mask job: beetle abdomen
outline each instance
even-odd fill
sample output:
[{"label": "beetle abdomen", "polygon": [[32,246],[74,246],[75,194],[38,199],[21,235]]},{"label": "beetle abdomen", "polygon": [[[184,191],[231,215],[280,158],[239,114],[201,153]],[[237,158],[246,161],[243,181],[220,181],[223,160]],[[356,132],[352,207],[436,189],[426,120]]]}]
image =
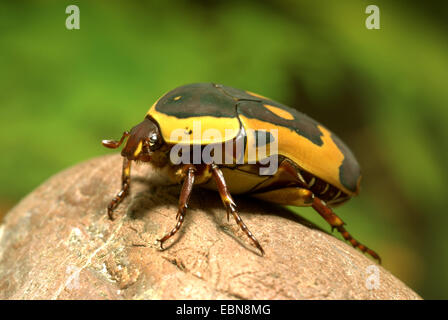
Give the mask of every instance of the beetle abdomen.
[{"label": "beetle abdomen", "polygon": [[329,205],[339,205],[350,199],[350,196],[345,193],[338,188],[309,173],[303,170],[299,169],[299,173],[303,178],[308,189],[316,196],[317,196],[322,200],[326,201]]}]

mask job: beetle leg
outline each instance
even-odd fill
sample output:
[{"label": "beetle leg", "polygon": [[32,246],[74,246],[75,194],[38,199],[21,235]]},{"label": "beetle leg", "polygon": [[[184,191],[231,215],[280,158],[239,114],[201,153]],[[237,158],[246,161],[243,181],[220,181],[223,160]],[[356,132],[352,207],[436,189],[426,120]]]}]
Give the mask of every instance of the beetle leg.
[{"label": "beetle leg", "polygon": [[300,173],[300,171],[298,167],[291,161],[288,159],[284,159],[280,164],[278,170],[282,170],[288,174],[292,177],[296,179],[305,187],[309,186],[308,185],[304,178]]},{"label": "beetle leg", "polygon": [[245,224],[236,209],[236,205],[233,200],[229,192],[222,172],[216,164],[212,164],[211,167],[213,176],[216,182],[220,196],[227,210],[227,217],[231,212],[236,222],[242,230],[251,240],[254,244],[260,251],[263,256],[265,252],[258,241]]},{"label": "beetle leg", "polygon": [[355,240],[346,230],[343,226],[345,223],[327,206],[325,202],[318,198],[308,189],[297,187],[290,187],[286,188],[259,193],[251,194],[252,197],[283,205],[304,206],[311,206],[331,225],[332,229],[336,229],[341,233],[345,240],[349,241],[353,246],[359,248],[362,252],[366,252],[381,263],[381,260],[377,253]]},{"label": "beetle leg", "polygon": [[123,200],[128,194],[129,193],[130,183],[130,179],[131,161],[125,157],[123,158],[122,179],[122,187],[118,194],[113,198],[107,208],[107,212],[110,219],[113,220],[115,219],[113,212],[116,208]]},{"label": "beetle leg", "polygon": [[113,149],[117,148],[123,143],[124,139],[128,137],[131,134],[127,131],[125,131],[122,136],[120,140],[119,141],[111,140],[103,140],[102,143],[105,147]]},{"label": "beetle leg", "polygon": [[340,232],[344,239],[350,242],[352,246],[359,249],[363,252],[366,252],[375,259],[381,264],[381,259],[377,253],[359,242],[351,236],[349,232],[343,227],[344,223],[332,210],[331,208],[327,206],[325,202],[315,196],[313,201],[312,206],[332,227],[332,229],[335,228]]},{"label": "beetle leg", "polygon": [[179,200],[179,206],[178,211],[176,216],[177,222],[174,228],[167,234],[162,238],[157,240],[160,242],[160,248],[163,249],[163,243],[177,233],[181,226],[183,222],[187,207],[188,202],[194,185],[196,168],[191,164],[187,164],[184,168],[187,172],[183,184]]},{"label": "beetle leg", "polygon": [[265,192],[251,194],[250,196],[270,202],[283,205],[302,206],[309,206],[312,204],[314,196],[312,192],[307,189],[299,187],[289,187],[285,188],[277,189]]}]

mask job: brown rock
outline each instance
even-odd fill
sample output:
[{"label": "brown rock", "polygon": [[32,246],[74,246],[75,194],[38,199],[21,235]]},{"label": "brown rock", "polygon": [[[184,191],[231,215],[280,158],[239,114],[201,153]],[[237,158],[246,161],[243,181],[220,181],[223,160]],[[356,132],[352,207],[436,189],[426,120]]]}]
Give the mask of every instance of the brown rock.
[{"label": "brown rock", "polygon": [[[112,222],[108,220],[105,208],[120,186],[121,157],[115,155],[94,159],[57,174],[34,191],[9,212],[0,228],[0,299],[419,299],[420,297],[387,271],[345,243],[307,223],[284,209],[243,197],[236,197],[242,218],[257,237],[267,254],[262,258],[232,220],[228,223],[218,195],[213,192],[195,188],[183,227],[175,237],[166,244],[166,250],[160,252],[157,240],[174,226],[180,187],[166,184],[161,176],[148,165],[133,166],[132,194],[116,210],[118,218]],[[377,272],[378,276],[369,290],[367,283]]]}]

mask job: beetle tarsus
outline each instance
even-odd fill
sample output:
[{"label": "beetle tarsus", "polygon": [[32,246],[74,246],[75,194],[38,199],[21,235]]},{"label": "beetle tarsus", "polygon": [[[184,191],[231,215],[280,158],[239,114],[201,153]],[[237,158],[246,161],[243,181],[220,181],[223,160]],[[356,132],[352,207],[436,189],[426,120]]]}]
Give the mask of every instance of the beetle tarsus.
[{"label": "beetle tarsus", "polygon": [[231,196],[229,192],[222,172],[216,164],[211,165],[212,172],[218,188],[219,193],[223,203],[226,207],[227,211],[227,217],[229,220],[229,215],[232,214],[236,222],[244,233],[246,234],[253,243],[260,251],[262,256],[263,256],[265,252],[258,241],[242,220],[236,209],[236,205]]},{"label": "beetle tarsus", "polygon": [[231,212],[236,222],[240,228],[249,238],[257,248],[260,252],[263,257],[265,253],[262,247],[258,241],[252,233],[245,224],[240,216],[236,210],[234,206],[229,206],[227,211],[231,210]]},{"label": "beetle tarsus", "polygon": [[131,162],[127,158],[123,158],[122,177],[122,185],[121,189],[116,196],[112,199],[107,208],[107,213],[109,217],[110,220],[115,220],[116,216],[114,215],[114,211],[127,195],[128,195],[130,186],[130,176]]},{"label": "beetle tarsus", "polygon": [[107,209],[107,212],[109,219],[113,221],[116,218],[113,211],[109,206]]},{"label": "beetle tarsus", "polygon": [[341,227],[337,227],[338,231],[341,233],[345,240],[349,241],[355,249],[356,248],[357,248],[363,252],[368,254],[376,260],[377,260],[380,265],[381,263],[381,259],[379,255],[374,251],[370,249],[364,245],[360,243],[349,234],[344,227],[340,226]]},{"label": "beetle tarsus", "polygon": [[177,222],[174,228],[167,234],[163,237],[163,238],[156,240],[160,242],[160,247],[163,251],[163,243],[170,238],[175,235],[182,225],[184,220],[185,212],[185,210],[182,210],[182,212],[179,212],[178,215]]},{"label": "beetle tarsus", "polygon": [[123,142],[125,138],[129,136],[131,134],[127,131],[125,131],[122,136],[120,140],[119,141],[111,140],[103,140],[102,143],[105,147],[109,148],[114,149],[118,148]]}]

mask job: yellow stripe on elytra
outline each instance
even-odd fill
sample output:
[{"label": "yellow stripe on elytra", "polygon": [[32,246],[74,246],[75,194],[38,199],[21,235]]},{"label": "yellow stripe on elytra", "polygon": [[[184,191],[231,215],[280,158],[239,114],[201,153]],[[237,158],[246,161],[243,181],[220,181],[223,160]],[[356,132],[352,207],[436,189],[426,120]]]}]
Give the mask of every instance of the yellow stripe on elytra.
[{"label": "yellow stripe on elytra", "polygon": [[[214,143],[220,143],[235,138],[238,134],[240,130],[240,124],[237,117],[232,118],[228,118],[208,116],[204,116],[184,118],[180,119],[157,111],[154,106],[147,113],[160,124],[164,124],[160,126],[162,136],[167,143],[176,143],[197,144],[204,145]],[[172,132],[176,132],[176,134],[172,136]],[[212,135],[214,131],[217,135]]]},{"label": "yellow stripe on elytra", "polygon": [[255,97],[267,100],[271,100],[270,99],[264,96],[248,91],[245,92]]},{"label": "yellow stripe on elytra", "polygon": [[[342,185],[339,180],[339,168],[344,159],[344,155],[339,149],[331,137],[331,133],[324,127],[318,124],[318,128],[322,134],[321,138],[324,143],[320,146],[315,144],[310,140],[294,131],[289,128],[280,126],[256,119],[248,118],[240,115],[240,119],[246,129],[271,131],[269,130],[278,130],[278,153],[289,158],[296,163],[306,171],[339,188],[347,194],[352,195],[353,193]],[[248,135],[247,145],[255,145],[255,138]],[[245,161],[253,161],[260,160],[253,157],[250,160],[246,151],[245,157]],[[256,151],[253,155],[258,154]]]},{"label": "yellow stripe on elytra", "polygon": [[275,114],[279,117],[288,120],[294,120],[294,116],[290,113],[287,111],[277,107],[271,105],[265,104],[264,103],[264,107],[265,107],[269,110]]}]

